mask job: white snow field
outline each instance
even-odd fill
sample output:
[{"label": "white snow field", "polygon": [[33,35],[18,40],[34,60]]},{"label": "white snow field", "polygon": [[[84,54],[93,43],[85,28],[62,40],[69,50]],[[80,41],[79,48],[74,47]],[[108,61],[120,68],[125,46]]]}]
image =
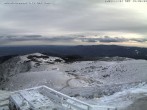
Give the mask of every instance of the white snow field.
[{"label": "white snow field", "polygon": [[[147,91],[147,60],[138,60],[130,59],[126,58],[122,61],[117,60],[117,56],[115,60],[103,61],[79,61],[71,63],[66,63],[61,58],[48,56],[38,53],[33,54],[15,57],[7,61],[0,65],[0,70],[1,78],[6,80],[1,81],[0,88],[4,90],[13,91],[25,89],[38,86],[45,85],[70,96],[78,99],[93,105],[104,106],[111,106],[116,107],[121,110],[147,110],[145,104],[147,101],[146,97]],[[141,105],[142,109],[139,109]]]}]

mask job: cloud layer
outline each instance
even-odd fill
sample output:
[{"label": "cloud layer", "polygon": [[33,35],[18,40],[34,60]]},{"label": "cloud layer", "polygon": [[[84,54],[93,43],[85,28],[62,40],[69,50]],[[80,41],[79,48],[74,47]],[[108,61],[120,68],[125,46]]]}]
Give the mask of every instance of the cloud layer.
[{"label": "cloud layer", "polygon": [[67,43],[67,44],[72,42],[76,44],[81,43],[81,44],[86,42],[87,44],[90,43],[96,44],[97,43],[108,43],[106,44],[112,43],[116,43],[131,42],[142,43],[146,43],[147,41],[147,39],[143,38],[129,38],[119,37],[103,36],[91,36],[75,35],[59,36],[49,37],[49,36],[33,35],[26,35],[24,36],[0,36],[0,43],[1,45],[6,44],[12,43],[14,42],[18,43],[16,42],[31,42],[29,41],[38,42],[45,42],[49,44],[52,43],[53,45],[53,43],[57,44],[59,42],[65,44],[63,43]]},{"label": "cloud layer", "polygon": [[[130,41],[137,42],[146,42],[147,37],[147,8],[145,3],[107,3],[103,0],[20,0],[22,1],[17,0],[13,0],[13,2],[35,2],[33,3],[41,2],[43,5],[33,4],[22,5],[14,4],[5,4],[6,2],[10,2],[10,0],[0,0],[0,35],[1,35],[0,39],[1,45],[5,43],[20,41],[39,41],[58,42],[56,41],[65,42],[67,41],[74,42],[76,41],[81,43],[88,42],[92,43],[101,42],[101,43],[126,42]],[[76,37],[77,33],[88,33],[86,32],[92,33],[96,32],[101,35],[97,37],[86,37],[82,38]],[[75,34],[75,36],[63,36],[66,34],[71,34]],[[46,36],[50,36],[54,34],[54,37],[43,37]],[[50,4],[44,4],[45,2]],[[117,35],[119,37],[113,37]]]}]

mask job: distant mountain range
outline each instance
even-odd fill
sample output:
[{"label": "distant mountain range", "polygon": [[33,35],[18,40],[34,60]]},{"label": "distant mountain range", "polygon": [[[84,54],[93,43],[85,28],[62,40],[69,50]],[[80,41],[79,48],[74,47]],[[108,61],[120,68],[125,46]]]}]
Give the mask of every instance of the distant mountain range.
[{"label": "distant mountain range", "polygon": [[102,57],[113,57],[117,56],[121,57],[125,57],[137,59],[146,59],[147,61],[147,48],[133,47],[118,46],[114,45],[98,45],[84,46],[78,45],[80,46],[12,46],[0,47],[0,53],[1,59],[0,57],[0,62],[2,62],[14,56],[26,54],[33,53],[37,52],[42,53],[47,55],[60,57],[66,60],[92,60],[99,59]]}]

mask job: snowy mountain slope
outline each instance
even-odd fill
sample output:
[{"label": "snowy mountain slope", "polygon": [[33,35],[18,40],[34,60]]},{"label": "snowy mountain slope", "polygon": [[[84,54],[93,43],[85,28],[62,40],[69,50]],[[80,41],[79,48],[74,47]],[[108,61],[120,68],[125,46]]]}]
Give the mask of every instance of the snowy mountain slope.
[{"label": "snowy mountain slope", "polygon": [[[147,94],[146,88],[147,78],[147,60],[138,60],[123,58],[125,60],[116,60],[120,58],[117,58],[106,61],[81,61],[70,63],[66,63],[60,58],[56,57],[52,57],[37,53],[33,54],[15,57],[3,63],[0,67],[0,73],[4,78],[9,76],[8,80],[3,81],[0,85],[0,89],[11,90],[11,91],[23,89],[41,85],[45,85],[51,87],[68,95],[75,97],[93,104],[100,105],[98,104],[107,105],[111,105],[116,106],[116,102],[120,103],[119,106],[124,109],[128,107],[132,110],[132,105],[136,103],[140,98],[145,96],[141,94]],[[137,93],[134,94],[133,91],[138,91]],[[137,90],[141,89],[142,91]],[[122,104],[121,106],[121,102],[123,102]],[[128,110],[130,109],[125,109]]]},{"label": "snowy mountain slope", "polygon": [[[85,61],[69,63],[63,63],[65,62],[61,58],[48,56],[37,53],[33,54],[27,55],[16,57],[15,57],[7,61],[0,66],[1,69],[0,69],[2,76],[6,76],[4,77],[10,76],[9,83],[11,82],[14,86],[13,81],[10,80],[14,77],[12,76],[21,78],[21,74],[17,74],[19,73],[23,73],[23,77],[28,75],[29,73],[27,72],[32,72],[30,73],[31,75],[34,71],[35,72],[37,73],[35,74],[42,75],[38,73],[48,72],[49,74],[53,72],[51,71],[56,71],[56,73],[60,72],[62,73],[69,78],[65,87],[61,87],[63,91],[65,88],[76,87],[91,87],[112,85],[116,84],[117,85],[133,83],[145,82],[147,79],[146,66],[147,68],[147,61],[143,60],[133,60],[127,59],[123,61]],[[7,83],[9,82],[3,82],[5,83],[3,84]]]},{"label": "snowy mountain slope", "polygon": [[89,61],[77,62],[67,65],[65,65],[62,69],[68,73],[69,74],[75,76],[77,76],[86,80],[90,82],[91,85],[89,86],[92,86],[92,84],[96,83],[100,86],[103,85],[120,84],[126,83],[139,82],[146,81],[147,79],[147,61],[145,60],[129,60],[127,61],[109,61],[111,62],[103,61]]},{"label": "snowy mountain slope", "polygon": [[0,65],[0,79],[3,80],[3,79],[5,80],[10,76],[12,76],[19,73],[22,73],[30,71],[40,71],[45,70],[46,66],[47,64],[47,66],[51,64],[54,64],[60,62],[64,62],[64,60],[60,59],[62,58],[48,56],[38,53],[33,53],[35,54],[31,54],[22,56],[18,56],[8,60],[8,61],[5,62]]},{"label": "snowy mountain slope", "polygon": [[29,88],[36,86],[45,85],[49,87],[56,88],[56,89],[60,88],[59,89],[65,86],[66,86],[66,81],[72,77],[69,77],[63,73],[59,71],[53,70],[54,71],[49,71],[33,72],[27,72],[23,74],[16,75],[12,77],[11,78],[11,79],[5,83],[1,84],[1,87],[0,88],[5,88],[5,87],[12,91],[17,90]]}]

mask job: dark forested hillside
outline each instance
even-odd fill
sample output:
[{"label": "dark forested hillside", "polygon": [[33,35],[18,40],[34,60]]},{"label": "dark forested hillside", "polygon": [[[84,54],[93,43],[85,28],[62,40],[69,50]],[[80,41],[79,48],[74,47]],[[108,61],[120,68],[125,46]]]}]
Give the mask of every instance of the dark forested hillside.
[{"label": "dark forested hillside", "polygon": [[0,62],[2,62],[14,56],[15,55],[21,55],[30,53],[34,53],[37,52],[46,54],[52,56],[56,56],[61,57],[67,59],[72,59],[70,60],[77,59],[94,59],[100,57],[113,57],[117,56],[121,57],[125,57],[139,59],[146,59],[147,61],[147,48],[131,47],[120,46],[110,45],[94,45],[90,46],[22,46],[16,47],[18,46],[8,47],[0,47],[0,56],[6,56],[0,58]]}]

